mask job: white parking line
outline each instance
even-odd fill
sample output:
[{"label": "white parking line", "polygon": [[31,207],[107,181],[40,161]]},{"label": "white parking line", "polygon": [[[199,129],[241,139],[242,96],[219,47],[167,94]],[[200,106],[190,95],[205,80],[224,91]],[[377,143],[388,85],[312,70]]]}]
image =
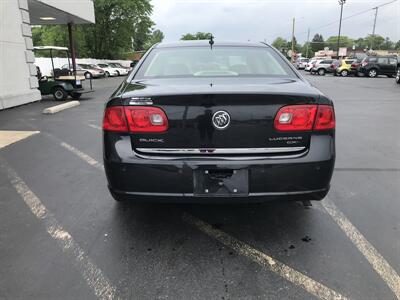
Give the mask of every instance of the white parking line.
[{"label": "white parking line", "polygon": [[321,204],[329,214],[353,243],[372,266],[374,269],[394,293],[399,300],[400,298],[400,278],[396,271],[394,270],[384,258],[374,247],[346,217],[329,198],[325,198]]},{"label": "white parking line", "polygon": [[88,124],[88,126],[98,130],[102,130],[102,128],[101,127],[94,124]]},{"label": "white parking line", "polygon": [[60,224],[52,213],[44,206],[40,200],[29,188],[26,184],[10,166],[5,161],[1,160],[0,162],[0,166],[6,173],[16,191],[20,195],[37,219],[43,222],[49,235],[56,241],[66,255],[73,260],[73,264],[79,271],[89,287],[98,298],[103,300],[116,299],[116,289],[109,281],[99,268],[94,264],[85,252],[75,241],[72,237]]},{"label": "white parking line", "polygon": [[193,225],[204,233],[217,240],[226,246],[234,250],[239,254],[248,258],[260,265],[266,268],[310,293],[321,299],[347,299],[346,297],[294,269],[271,257],[266,254],[231,236],[195,217],[184,212],[183,220],[189,224]]},{"label": "white parking line", "polygon": [[[359,250],[363,256],[367,259],[374,269],[391,289],[399,300],[400,298],[400,277],[396,272],[383,257],[366,239],[358,230],[332,202],[326,197],[321,203],[325,210],[334,220]],[[194,223],[199,229],[222,242],[242,254],[248,256],[255,261],[259,255],[264,261],[263,266],[272,259],[272,261],[277,262],[265,254],[257,250],[252,248],[246,244],[235,239],[222,232],[211,227],[210,231],[206,231],[210,225],[203,222],[204,226],[202,229],[197,225],[202,223],[199,219],[199,223]],[[304,279],[302,276],[308,278],[307,285],[311,291],[316,291],[319,285],[326,289],[321,295],[326,296],[331,292],[336,293],[328,288],[295,270],[292,269],[296,275],[292,280],[298,280],[300,286]],[[62,146],[69,150],[91,165],[99,169],[104,170],[103,165],[79,150],[65,143]],[[251,248],[253,252],[240,251],[232,246],[241,245]],[[277,268],[283,272],[281,276],[291,281],[287,276],[283,269]],[[341,298],[336,299],[345,299],[343,295],[338,294]],[[251,253],[253,256],[246,255],[246,253]],[[320,298],[323,299],[333,299],[331,298]],[[229,240],[233,243],[228,243]],[[218,233],[216,236],[214,233]],[[290,267],[283,265],[288,268]]]},{"label": "white parking line", "polygon": [[72,146],[64,142],[61,142],[60,145],[69,151],[76,155],[80,158],[86,162],[90,165],[100,170],[104,171],[104,169],[103,165],[88,155],[84,153]]}]

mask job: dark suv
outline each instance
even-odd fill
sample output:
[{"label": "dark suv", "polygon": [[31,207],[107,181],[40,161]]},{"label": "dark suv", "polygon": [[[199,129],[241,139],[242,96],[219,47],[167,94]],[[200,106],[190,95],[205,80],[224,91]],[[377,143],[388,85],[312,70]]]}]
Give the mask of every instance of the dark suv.
[{"label": "dark suv", "polygon": [[366,76],[373,78],[379,75],[385,75],[389,77],[394,77],[396,73],[397,58],[392,56],[371,56],[365,58],[362,62],[358,69],[358,73],[364,74]]}]

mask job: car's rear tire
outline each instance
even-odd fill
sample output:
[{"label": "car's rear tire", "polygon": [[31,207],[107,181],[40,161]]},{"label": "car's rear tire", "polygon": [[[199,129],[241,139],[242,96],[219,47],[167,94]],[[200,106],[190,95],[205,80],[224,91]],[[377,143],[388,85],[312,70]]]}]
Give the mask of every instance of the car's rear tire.
[{"label": "car's rear tire", "polygon": [[370,69],[367,73],[368,77],[372,78],[376,78],[378,76],[378,72],[377,69]]},{"label": "car's rear tire", "polygon": [[117,70],[116,72],[117,76],[120,76],[120,72]]},{"label": "car's rear tire", "polygon": [[400,69],[397,73],[396,79],[395,80],[397,84],[400,84]]},{"label": "car's rear tire", "polygon": [[324,76],[325,74],[325,69],[322,69],[322,68],[318,70],[318,74],[321,76]]},{"label": "car's rear tire", "polygon": [[105,73],[105,78],[109,77],[110,75],[110,74],[107,70]]},{"label": "car's rear tire", "polygon": [[86,79],[91,79],[93,77],[91,73],[90,72],[86,72],[84,75]]},{"label": "car's rear tire", "polygon": [[68,95],[68,94],[65,90],[65,89],[60,86],[53,88],[53,93],[52,91],[53,96],[56,101],[63,101],[67,99]]},{"label": "car's rear tire", "polygon": [[74,99],[79,100],[82,94],[81,93],[73,92],[69,94],[71,95],[70,96]]},{"label": "car's rear tire", "polygon": [[343,77],[347,77],[348,75],[348,71],[346,70],[342,70],[340,73],[341,76]]}]

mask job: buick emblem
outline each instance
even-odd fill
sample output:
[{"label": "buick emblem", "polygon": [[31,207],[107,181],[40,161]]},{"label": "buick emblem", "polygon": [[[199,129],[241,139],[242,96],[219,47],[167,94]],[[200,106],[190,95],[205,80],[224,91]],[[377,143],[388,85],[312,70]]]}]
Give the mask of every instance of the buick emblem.
[{"label": "buick emblem", "polygon": [[230,123],[231,119],[229,114],[225,111],[218,111],[214,113],[212,117],[212,122],[214,127],[219,130],[222,130],[228,127]]}]

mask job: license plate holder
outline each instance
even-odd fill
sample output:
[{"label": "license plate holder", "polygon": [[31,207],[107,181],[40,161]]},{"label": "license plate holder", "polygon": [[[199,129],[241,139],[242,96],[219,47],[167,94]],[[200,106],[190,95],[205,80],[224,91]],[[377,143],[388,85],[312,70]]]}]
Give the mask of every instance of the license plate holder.
[{"label": "license plate holder", "polygon": [[194,195],[201,197],[239,197],[248,196],[249,191],[248,174],[249,173],[247,169],[236,170],[222,169],[202,169],[194,171]]}]

